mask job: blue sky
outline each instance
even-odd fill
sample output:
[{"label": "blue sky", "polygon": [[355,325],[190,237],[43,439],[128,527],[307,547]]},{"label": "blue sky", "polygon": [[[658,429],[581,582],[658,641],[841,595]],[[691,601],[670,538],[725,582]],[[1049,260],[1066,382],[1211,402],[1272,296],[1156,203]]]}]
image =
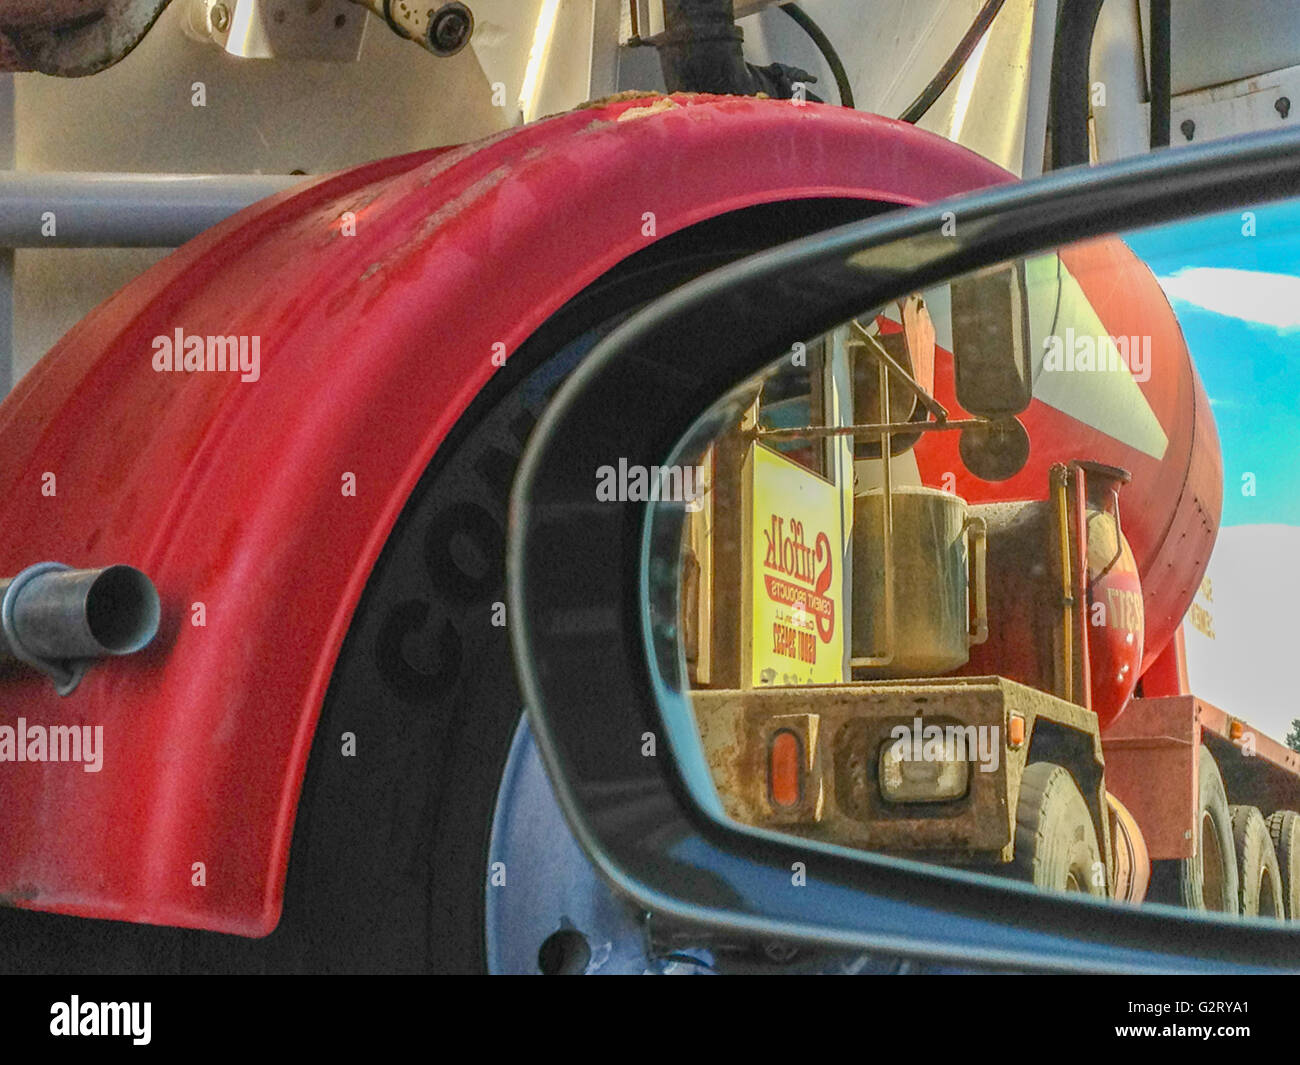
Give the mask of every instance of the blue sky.
[{"label": "blue sky", "polygon": [[[1252,208],[1255,236],[1246,235],[1250,220],[1242,210],[1124,235],[1125,242],[1152,268],[1170,298],[1207,391],[1220,435],[1224,461],[1224,525],[1281,524],[1300,526],[1300,200]],[[1256,496],[1242,496],[1242,473],[1255,474]]]}]

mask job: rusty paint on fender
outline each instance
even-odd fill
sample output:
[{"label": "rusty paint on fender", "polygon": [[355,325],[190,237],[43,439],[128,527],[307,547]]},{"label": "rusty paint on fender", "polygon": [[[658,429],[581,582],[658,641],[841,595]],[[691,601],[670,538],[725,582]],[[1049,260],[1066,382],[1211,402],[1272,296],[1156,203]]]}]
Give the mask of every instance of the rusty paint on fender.
[{"label": "rusty paint on fender", "polygon": [[[394,521],[440,443],[491,375],[494,343],[513,351],[567,300],[644,245],[642,212],[655,211],[658,238],[729,210],[777,200],[836,196],[909,204],[1011,179],[1008,174],[965,150],[899,123],[834,107],[738,98],[678,97],[670,109],[617,123],[636,98],[565,114],[471,145],[384,160],[309,182],[251,207],[192,241],[112,297],[71,330],[0,406],[0,499],[5,500],[0,572],[11,573],[46,558],[83,566],[128,562],[151,574],[163,599],[164,621],[157,641],[138,657],[98,665],[70,698],[58,699],[43,679],[17,674],[0,677],[0,722],[102,724],[105,757],[100,773],[46,763],[0,764],[0,898],[31,909],[264,936],[277,924],[298,795],[318,713],[353,610]],[[154,337],[185,334],[260,336],[261,379],[249,384],[228,373],[155,372],[151,360]],[[207,887],[191,887],[192,864],[205,862]],[[44,472],[57,474],[57,497],[40,493]],[[344,211],[355,212],[356,236],[339,233]],[[356,476],[356,497],[340,492],[343,473]],[[190,624],[196,602],[206,605],[206,627]]]}]

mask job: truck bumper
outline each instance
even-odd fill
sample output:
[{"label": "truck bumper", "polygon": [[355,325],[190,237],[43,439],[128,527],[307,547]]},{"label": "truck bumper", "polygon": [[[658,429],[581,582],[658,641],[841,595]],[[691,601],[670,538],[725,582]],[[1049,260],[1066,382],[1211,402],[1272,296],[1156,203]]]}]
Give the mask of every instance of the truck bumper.
[{"label": "truck bumper", "polygon": [[[693,692],[692,698],[703,745],[724,810],[736,821],[851,847],[957,864],[996,865],[1011,860],[1020,781],[1032,743],[1040,745],[1034,759],[1057,761],[1072,769],[1095,819],[1104,852],[1110,849],[1096,717],[1085,709],[997,676],[875,682],[868,684]],[[964,756],[967,764],[965,793],[942,801],[898,802],[884,798],[880,777],[881,752],[905,731],[915,735],[919,721],[922,737],[939,735],[929,728],[935,725],[958,742],[945,748],[944,757]],[[800,762],[799,784],[794,802],[778,802],[772,785],[774,743],[785,732],[795,735]]]}]

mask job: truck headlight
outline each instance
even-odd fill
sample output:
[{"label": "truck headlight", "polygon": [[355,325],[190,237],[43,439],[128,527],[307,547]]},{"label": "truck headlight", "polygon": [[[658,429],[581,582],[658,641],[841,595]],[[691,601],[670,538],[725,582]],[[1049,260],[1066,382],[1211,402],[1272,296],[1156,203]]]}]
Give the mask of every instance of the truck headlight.
[{"label": "truck headlight", "polygon": [[881,747],[879,758],[879,779],[882,798],[891,802],[941,802],[959,798],[966,793],[969,777],[969,763],[964,759],[913,759],[912,744],[891,739]]}]

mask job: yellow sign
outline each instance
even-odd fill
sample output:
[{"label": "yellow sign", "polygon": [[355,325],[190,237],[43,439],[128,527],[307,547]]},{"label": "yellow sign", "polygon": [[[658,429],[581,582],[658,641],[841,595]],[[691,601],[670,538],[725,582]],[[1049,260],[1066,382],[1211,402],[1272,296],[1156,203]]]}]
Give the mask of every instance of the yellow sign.
[{"label": "yellow sign", "polygon": [[841,500],[838,487],[771,450],[754,443],[746,459],[747,494],[751,503],[748,516],[746,578],[750,593],[748,656],[750,683],[756,686],[843,682],[843,634]]}]

